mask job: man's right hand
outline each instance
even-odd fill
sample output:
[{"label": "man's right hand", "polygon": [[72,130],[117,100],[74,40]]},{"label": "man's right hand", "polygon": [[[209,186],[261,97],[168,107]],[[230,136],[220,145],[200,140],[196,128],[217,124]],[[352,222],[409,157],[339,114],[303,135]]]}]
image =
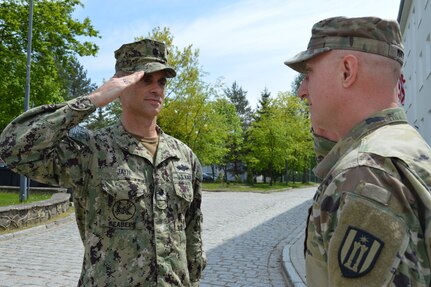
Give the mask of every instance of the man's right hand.
[{"label": "man's right hand", "polygon": [[134,73],[120,77],[113,77],[89,95],[89,99],[98,107],[102,107],[105,106],[119,97],[125,90],[139,81],[144,75],[144,71],[139,71]]}]

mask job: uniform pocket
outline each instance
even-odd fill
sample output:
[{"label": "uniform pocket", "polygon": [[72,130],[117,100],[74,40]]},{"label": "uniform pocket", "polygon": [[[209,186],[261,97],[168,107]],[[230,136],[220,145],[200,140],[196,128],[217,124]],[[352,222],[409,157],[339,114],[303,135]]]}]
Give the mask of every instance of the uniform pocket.
[{"label": "uniform pocket", "polygon": [[147,190],[145,183],[141,180],[137,179],[115,179],[102,181],[102,192],[98,201],[101,206],[100,223],[103,226],[118,229],[143,229],[142,220],[140,220],[142,211],[142,206],[145,206],[143,196]]},{"label": "uniform pocket", "polygon": [[136,198],[141,196],[148,191],[144,181],[141,179],[113,179],[111,180],[103,180],[102,183],[102,188],[101,186],[102,191],[116,198]]},{"label": "uniform pocket", "polygon": [[180,197],[190,203],[192,201],[193,197],[193,187],[191,182],[189,181],[174,181],[174,187],[176,195]]}]

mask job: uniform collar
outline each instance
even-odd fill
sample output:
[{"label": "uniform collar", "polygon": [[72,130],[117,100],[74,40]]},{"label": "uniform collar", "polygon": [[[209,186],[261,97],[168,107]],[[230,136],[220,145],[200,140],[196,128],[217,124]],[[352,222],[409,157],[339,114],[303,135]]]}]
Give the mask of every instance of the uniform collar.
[{"label": "uniform collar", "polygon": [[[132,135],[125,130],[120,121],[113,128],[113,135],[117,144],[124,150],[132,154],[145,158],[150,162],[153,163],[153,159],[152,156],[142,143]],[[180,158],[175,143],[171,137],[164,133],[162,129],[157,126],[157,130],[160,137],[158,146],[156,154],[156,158],[154,164],[156,166],[169,158]]]},{"label": "uniform collar", "polygon": [[375,114],[369,117],[355,126],[348,134],[339,141],[335,145],[322,161],[318,164],[314,170],[315,174],[320,178],[325,178],[340,158],[347,152],[355,148],[359,141],[358,140],[375,130],[385,125],[400,124],[408,123],[404,110],[401,108],[392,108],[390,109],[386,109]]}]

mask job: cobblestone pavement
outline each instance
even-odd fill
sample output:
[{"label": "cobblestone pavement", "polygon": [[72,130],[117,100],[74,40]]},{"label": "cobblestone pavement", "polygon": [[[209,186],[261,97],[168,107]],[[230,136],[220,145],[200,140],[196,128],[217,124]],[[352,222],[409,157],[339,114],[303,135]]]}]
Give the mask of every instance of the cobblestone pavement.
[{"label": "cobblestone pavement", "polygon": [[[267,194],[242,192],[238,193],[226,192],[218,193],[205,191],[203,196],[204,228],[203,232],[204,248],[207,254],[208,264],[204,272],[201,286],[277,286],[285,286],[281,263],[281,255],[284,246],[298,237],[298,233],[302,232],[309,200],[314,192],[314,187]],[[20,236],[0,241],[0,287],[21,286],[31,287],[36,286],[76,286],[80,273],[83,249],[75,222],[71,221],[51,228],[34,228]]]}]

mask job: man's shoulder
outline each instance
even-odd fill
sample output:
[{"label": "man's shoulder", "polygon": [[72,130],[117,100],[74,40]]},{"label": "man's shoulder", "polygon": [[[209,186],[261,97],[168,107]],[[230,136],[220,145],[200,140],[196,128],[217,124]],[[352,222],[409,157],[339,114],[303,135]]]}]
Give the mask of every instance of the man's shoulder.
[{"label": "man's shoulder", "polygon": [[371,132],[354,143],[350,149],[338,159],[338,162],[333,170],[333,174],[349,168],[360,166],[366,166],[386,171],[395,174],[397,173],[392,163],[393,158],[399,159],[408,164],[417,163],[431,159],[431,149],[418,132],[414,128],[407,124],[398,124],[396,125],[386,125]]},{"label": "man's shoulder", "polygon": [[186,144],[180,140],[168,134],[164,133],[162,135],[169,146],[171,148],[179,150],[183,150],[192,151],[190,147]]},{"label": "man's shoulder", "polygon": [[91,135],[91,131],[86,128],[82,126],[78,125],[69,130],[68,135],[71,138],[80,142],[88,142],[90,139]]},{"label": "man's shoulder", "polygon": [[399,158],[408,161],[417,161],[423,156],[431,156],[431,150],[429,146],[418,132],[414,128],[407,124],[401,124],[399,125],[390,125],[384,126],[372,132],[361,140],[361,144],[358,148],[360,153],[367,153],[379,155],[383,157]]},{"label": "man's shoulder", "polygon": [[161,137],[163,137],[164,144],[163,145],[159,145],[159,149],[162,148],[167,149],[178,154],[182,155],[182,157],[184,157],[188,158],[193,161],[194,161],[198,158],[197,157],[193,150],[186,144],[180,140],[176,138],[165,133],[161,133]]},{"label": "man's shoulder", "polygon": [[69,130],[68,134],[69,138],[84,144],[88,144],[92,141],[107,141],[107,139],[115,137],[116,131],[116,125],[109,126],[97,129],[91,129],[85,126],[79,125]]}]

